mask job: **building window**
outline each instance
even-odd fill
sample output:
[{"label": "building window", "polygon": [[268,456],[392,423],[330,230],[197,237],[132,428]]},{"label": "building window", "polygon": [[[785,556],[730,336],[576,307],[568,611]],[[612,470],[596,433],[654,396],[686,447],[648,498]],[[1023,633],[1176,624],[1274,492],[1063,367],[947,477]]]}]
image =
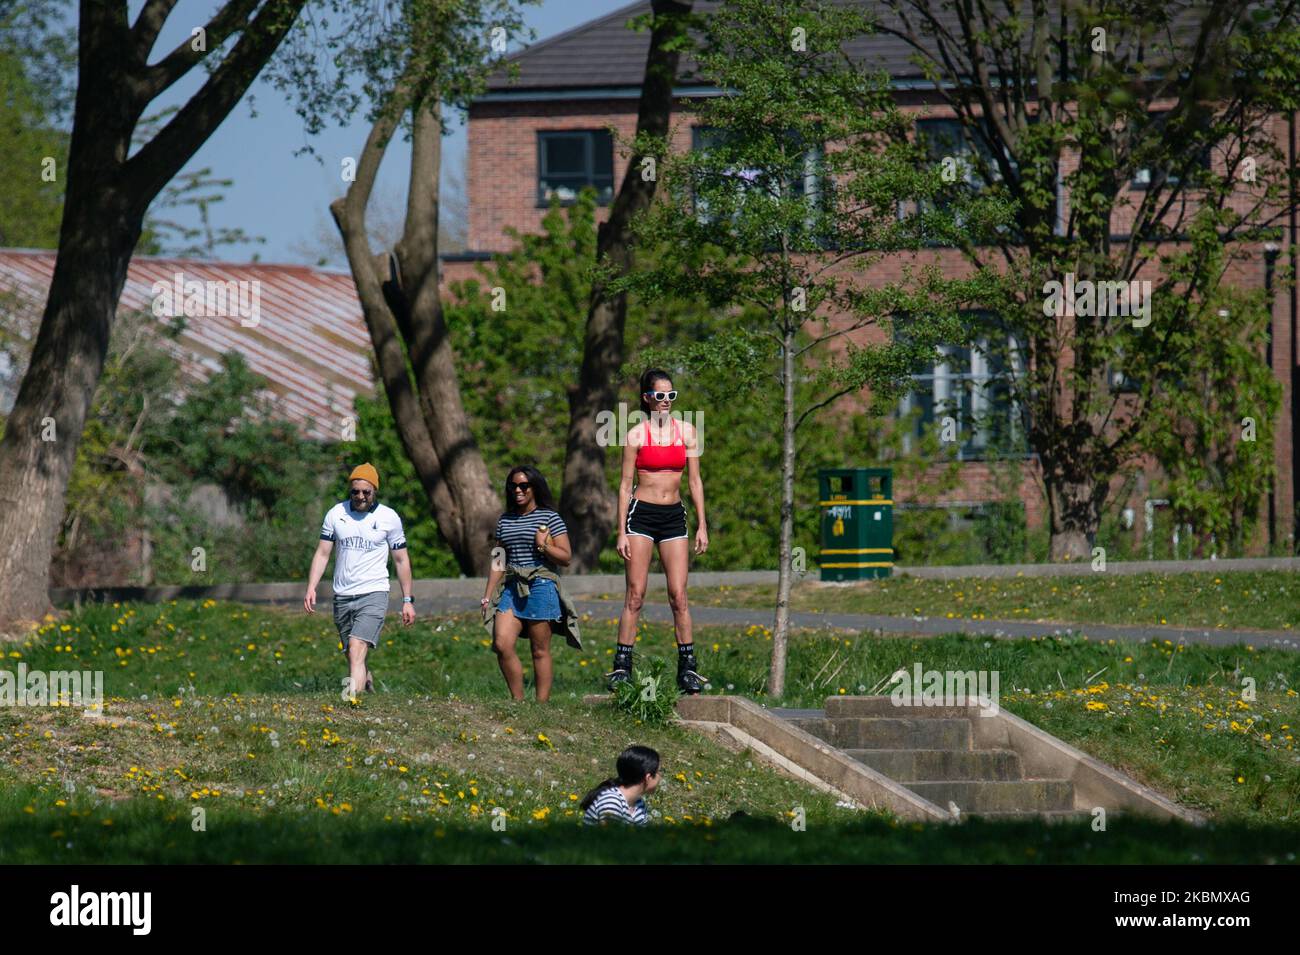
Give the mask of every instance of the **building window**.
[{"label": "building window", "polygon": [[[1130,181],[1130,188],[1137,190],[1146,190],[1152,186],[1157,170],[1146,166],[1139,166]],[[1192,170],[1211,171],[1211,146],[1207,143],[1197,151],[1192,161]],[[1167,110],[1150,114],[1150,119],[1158,134],[1168,122],[1171,112]],[[1182,177],[1172,172],[1166,172],[1164,183],[1169,186],[1178,186]],[[1168,148],[1162,144],[1154,147],[1159,150]]]},{"label": "building window", "polygon": [[607,206],[613,199],[613,151],[612,136],[608,130],[568,130],[538,132],[538,184],[537,203],[539,207],[547,207],[553,198],[558,198],[562,204],[569,205],[575,202],[581,189],[589,186],[595,188],[598,204]]},{"label": "building window", "polygon": [[[960,179],[976,192],[982,190],[987,184],[981,175],[969,142],[963,132],[963,123],[956,119],[919,119],[916,123],[916,134],[923,144],[931,161],[937,165],[945,158],[950,157],[956,160]],[[999,168],[995,161],[990,138],[985,133],[982,124],[972,128],[977,153],[991,172],[994,182],[1001,181]]]},{"label": "building window", "polygon": [[[738,218],[740,205],[750,201],[750,197],[766,199],[774,203],[784,200],[805,201],[809,203],[805,228],[810,233],[819,228],[816,203],[829,201],[821,176],[823,153],[821,144],[815,143],[791,151],[794,157],[789,167],[784,169],[743,168],[737,165],[710,179],[697,174],[693,198],[697,220],[708,224],[718,218],[710,209],[709,195],[713,197],[715,206],[731,209],[730,218]],[[701,152],[725,148],[727,131],[713,127],[697,126],[692,128],[692,151]],[[798,134],[790,131],[792,145],[799,146]],[[814,238],[812,244],[825,245]]]},{"label": "building window", "polygon": [[934,429],[946,446],[955,446],[957,457],[962,460],[980,460],[992,454],[1001,457],[1027,455],[1027,448],[1019,408],[1011,397],[1011,379],[1023,372],[1023,353],[1012,338],[992,330],[966,346],[942,346],[936,359],[913,376],[911,388],[900,401],[898,418],[911,421],[911,430],[905,437],[905,450],[909,452],[924,434]]},{"label": "building window", "polygon": [[[916,136],[924,147],[930,163],[937,168],[948,159],[955,161],[958,187],[971,196],[979,195],[991,186],[1003,182],[1001,169],[996,160],[994,146],[995,138],[981,121],[971,128],[974,151],[963,129],[963,122],[957,119],[918,119],[915,124]],[[911,211],[922,211],[928,208],[946,209],[951,203],[942,201],[932,203],[923,200],[908,207],[900,203],[898,214],[901,220]],[[1018,233],[1018,225],[1014,222],[998,226],[998,231],[1014,238]],[[982,175],[981,166],[987,169],[992,179],[987,181]],[[1016,168],[1015,157],[1008,157],[1011,167]],[[956,225],[961,226],[961,215],[956,215]],[[1036,117],[1031,115],[1030,122],[1036,122]]]}]

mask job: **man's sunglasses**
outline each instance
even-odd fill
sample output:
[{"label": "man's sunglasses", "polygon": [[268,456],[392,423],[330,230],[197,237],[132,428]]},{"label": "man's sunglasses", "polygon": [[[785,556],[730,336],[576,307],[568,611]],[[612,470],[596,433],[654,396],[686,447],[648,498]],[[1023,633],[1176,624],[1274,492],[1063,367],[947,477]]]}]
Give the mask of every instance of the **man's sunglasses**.
[{"label": "man's sunglasses", "polygon": [[372,495],[372,491],[364,489],[354,489],[349,489],[349,494],[352,496],[359,496],[368,497]]},{"label": "man's sunglasses", "polygon": [[527,491],[531,486],[531,482],[514,482],[511,486],[517,491]]},{"label": "man's sunglasses", "polygon": [[665,401],[663,400],[673,401],[677,398],[678,392],[675,390],[666,392],[657,391],[645,393],[647,397],[651,397],[656,401]]}]

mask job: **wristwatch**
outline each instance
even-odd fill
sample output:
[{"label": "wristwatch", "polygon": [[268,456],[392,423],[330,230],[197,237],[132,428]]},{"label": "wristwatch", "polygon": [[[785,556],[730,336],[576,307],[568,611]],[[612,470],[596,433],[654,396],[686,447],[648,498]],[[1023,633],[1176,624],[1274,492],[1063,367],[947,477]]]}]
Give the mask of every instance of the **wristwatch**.
[{"label": "wristwatch", "polygon": [[403,596],[403,603],[409,603],[413,604],[414,600],[413,596]]}]

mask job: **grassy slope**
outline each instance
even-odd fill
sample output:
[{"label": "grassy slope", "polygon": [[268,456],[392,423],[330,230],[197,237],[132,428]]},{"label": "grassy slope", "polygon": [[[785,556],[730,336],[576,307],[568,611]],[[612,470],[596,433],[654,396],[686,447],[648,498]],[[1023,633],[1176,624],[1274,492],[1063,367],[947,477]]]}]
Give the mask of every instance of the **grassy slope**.
[{"label": "grassy slope", "polygon": [[[1300,627],[1300,584],[1292,572],[1253,572],[1120,575],[1097,573],[1077,577],[938,580],[904,576],[878,581],[863,581],[850,586],[823,585],[812,579],[796,585],[792,593],[792,609],[809,611],[870,613],[905,616],[916,614],[963,619],[997,619],[1055,622],[1193,626],[1214,628],[1289,629]],[[691,601],[703,605],[768,608],[774,606],[776,585],[745,586],[692,589]]]},{"label": "grassy slope", "polygon": [[[866,692],[899,667],[998,670],[1005,706],[1191,805],[1213,812],[1227,827],[1199,833],[1116,820],[1108,833],[972,828],[956,836],[948,827],[895,830],[886,819],[860,821],[820,795],[678,728],[650,729],[580,699],[598,687],[614,635],[610,620],[587,622],[588,652],[556,651],[556,697],[549,707],[508,702],[482,629],[469,619],[423,621],[405,632],[390,624],[374,666],[383,691],[354,709],[338,700],[340,666],[328,618],[209,602],[165,606],[89,607],[7,652],[34,669],[103,669],[110,702],[106,721],[89,721],[70,709],[0,709],[0,860],[319,860],[617,859],[635,837],[638,858],[755,860],[1062,861],[1286,859],[1278,846],[1295,841],[1300,769],[1295,748],[1297,656],[1276,651],[1100,644],[1080,639],[1009,642],[952,637],[923,641],[802,634],[792,644],[788,704],[815,705],[828,693]],[[661,813],[659,833],[574,835],[576,797],[609,772],[618,749],[636,740],[662,752],[668,783],[650,802]],[[765,672],[771,636],[762,629],[709,628],[700,630],[701,664],[719,690],[757,694]],[[641,648],[667,657],[672,637],[666,628],[646,626]],[[1257,677],[1259,696],[1243,710],[1233,672]],[[806,810],[807,832],[793,832],[787,815],[797,805]],[[193,807],[207,809],[207,832],[191,830]],[[506,833],[491,829],[492,809],[506,810]],[[743,823],[724,821],[738,809],[751,818]]]}]

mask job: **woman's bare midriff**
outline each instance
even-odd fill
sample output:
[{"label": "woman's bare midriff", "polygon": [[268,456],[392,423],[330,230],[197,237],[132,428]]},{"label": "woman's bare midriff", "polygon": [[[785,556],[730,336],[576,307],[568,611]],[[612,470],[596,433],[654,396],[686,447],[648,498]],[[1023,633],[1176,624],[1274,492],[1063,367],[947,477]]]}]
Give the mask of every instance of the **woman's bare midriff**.
[{"label": "woman's bare midriff", "polygon": [[664,505],[680,502],[681,471],[649,471],[637,469],[637,484],[633,493],[634,498],[650,503]]}]

